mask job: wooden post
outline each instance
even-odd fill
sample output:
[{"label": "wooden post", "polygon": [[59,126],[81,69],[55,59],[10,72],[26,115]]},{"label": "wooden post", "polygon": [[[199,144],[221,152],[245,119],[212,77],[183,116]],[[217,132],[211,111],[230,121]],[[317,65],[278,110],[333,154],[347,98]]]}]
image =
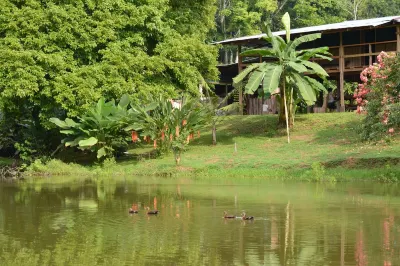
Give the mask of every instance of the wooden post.
[{"label": "wooden post", "polygon": [[397,35],[396,33],[397,39],[397,44],[396,51],[399,52],[400,52],[400,26],[395,27],[397,28],[397,33],[396,31]]},{"label": "wooden post", "polygon": [[340,101],[340,112],[344,112],[345,111],[344,98],[344,70],[345,66],[344,57],[343,37],[342,32],[340,32],[340,33],[340,38],[339,57],[339,70],[340,74],[339,79]]},{"label": "wooden post", "polygon": [[369,44],[369,55],[370,53],[369,58],[369,65],[372,65],[372,46],[373,45]]},{"label": "wooden post", "polygon": [[[242,115],[243,115],[243,102],[242,87],[239,87],[239,114]],[[238,51],[239,55],[238,62],[238,72],[239,74],[242,70],[242,56],[240,55],[241,51],[241,45],[238,45]]]}]

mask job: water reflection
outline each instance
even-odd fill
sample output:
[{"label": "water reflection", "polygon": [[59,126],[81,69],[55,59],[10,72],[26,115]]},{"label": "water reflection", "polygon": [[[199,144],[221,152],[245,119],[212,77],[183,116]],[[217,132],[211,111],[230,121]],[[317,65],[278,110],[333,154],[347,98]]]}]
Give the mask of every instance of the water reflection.
[{"label": "water reflection", "polygon": [[[400,255],[398,246],[400,234],[399,220],[400,202],[396,189],[375,184],[338,184],[334,185],[263,183],[242,182],[225,184],[221,182],[210,183],[185,180],[143,180],[118,182],[112,179],[78,182],[70,184],[49,185],[45,183],[22,183],[18,185],[0,184],[0,265],[91,265],[95,264],[106,265],[141,264],[165,265],[369,265],[400,266]],[[222,218],[225,209],[238,216],[244,209],[248,215],[255,216],[255,221]],[[157,216],[146,215],[145,206],[160,211]],[[128,209],[132,206],[139,210],[138,214],[129,214]]]}]

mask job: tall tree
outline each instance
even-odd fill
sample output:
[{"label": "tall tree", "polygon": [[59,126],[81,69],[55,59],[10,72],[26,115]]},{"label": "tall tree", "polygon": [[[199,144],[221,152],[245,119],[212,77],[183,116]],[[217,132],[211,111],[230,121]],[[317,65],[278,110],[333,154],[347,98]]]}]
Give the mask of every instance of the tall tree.
[{"label": "tall tree", "polygon": [[[214,25],[215,4],[213,0],[187,1],[170,0],[148,1],[111,0],[97,1],[86,0],[66,1],[46,1],[34,0],[26,1],[2,0],[0,4],[0,93],[1,111],[9,122],[15,125],[33,121],[33,127],[39,130],[51,126],[47,119],[54,116],[77,116],[87,110],[91,104],[103,96],[108,99],[117,98],[126,93],[138,100],[150,94],[160,94],[176,96],[183,92],[198,95],[198,85],[206,79],[217,79],[216,63],[217,49],[205,44],[206,35]],[[30,136],[35,140],[40,137]],[[28,132],[22,126],[21,130]]]}]

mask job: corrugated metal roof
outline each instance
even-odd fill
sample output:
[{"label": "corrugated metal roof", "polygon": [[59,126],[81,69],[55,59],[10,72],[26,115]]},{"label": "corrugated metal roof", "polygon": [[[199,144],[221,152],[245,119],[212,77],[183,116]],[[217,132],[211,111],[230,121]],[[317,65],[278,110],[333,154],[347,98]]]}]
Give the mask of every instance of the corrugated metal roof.
[{"label": "corrugated metal roof", "polygon": [[[321,32],[345,29],[357,28],[372,27],[376,27],[381,25],[393,23],[393,24],[400,23],[400,16],[391,16],[389,17],[384,17],[371,19],[359,20],[347,21],[338,23],[330,24],[308,27],[300,28],[291,30],[291,34],[313,33],[317,32]],[[267,34],[257,34],[259,35],[246,36],[237,38],[229,39],[213,43],[216,44],[231,44],[244,42],[248,41],[261,39],[263,37]],[[274,35],[278,35],[280,36],[285,35],[285,31],[279,31],[277,32],[273,32]]]}]

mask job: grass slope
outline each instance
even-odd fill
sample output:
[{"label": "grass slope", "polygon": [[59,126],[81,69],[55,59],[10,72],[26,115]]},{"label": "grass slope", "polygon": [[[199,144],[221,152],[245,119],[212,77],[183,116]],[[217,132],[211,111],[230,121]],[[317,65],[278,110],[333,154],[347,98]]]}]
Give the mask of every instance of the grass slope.
[{"label": "grass slope", "polygon": [[[352,113],[331,113],[329,114],[318,114],[300,115],[296,117],[295,127],[291,135],[292,142],[288,145],[285,130],[276,130],[277,117],[272,115],[264,116],[234,116],[226,117],[217,128],[217,146],[211,146],[211,130],[192,142],[187,151],[183,154],[180,167],[175,166],[172,154],[153,159],[147,159],[143,155],[141,160],[133,159],[126,159],[101,167],[64,166],[59,162],[50,162],[54,165],[32,167],[31,172],[39,172],[51,174],[74,174],[74,169],[79,173],[133,175],[189,176],[204,177],[244,177],[267,178],[300,179],[315,180],[329,177],[333,180],[352,178],[376,178],[386,181],[391,181],[400,175],[400,146],[398,137],[389,142],[369,143],[360,142],[356,130],[361,117]],[[136,159],[139,154],[149,150],[149,147],[132,149],[130,152]]]}]

